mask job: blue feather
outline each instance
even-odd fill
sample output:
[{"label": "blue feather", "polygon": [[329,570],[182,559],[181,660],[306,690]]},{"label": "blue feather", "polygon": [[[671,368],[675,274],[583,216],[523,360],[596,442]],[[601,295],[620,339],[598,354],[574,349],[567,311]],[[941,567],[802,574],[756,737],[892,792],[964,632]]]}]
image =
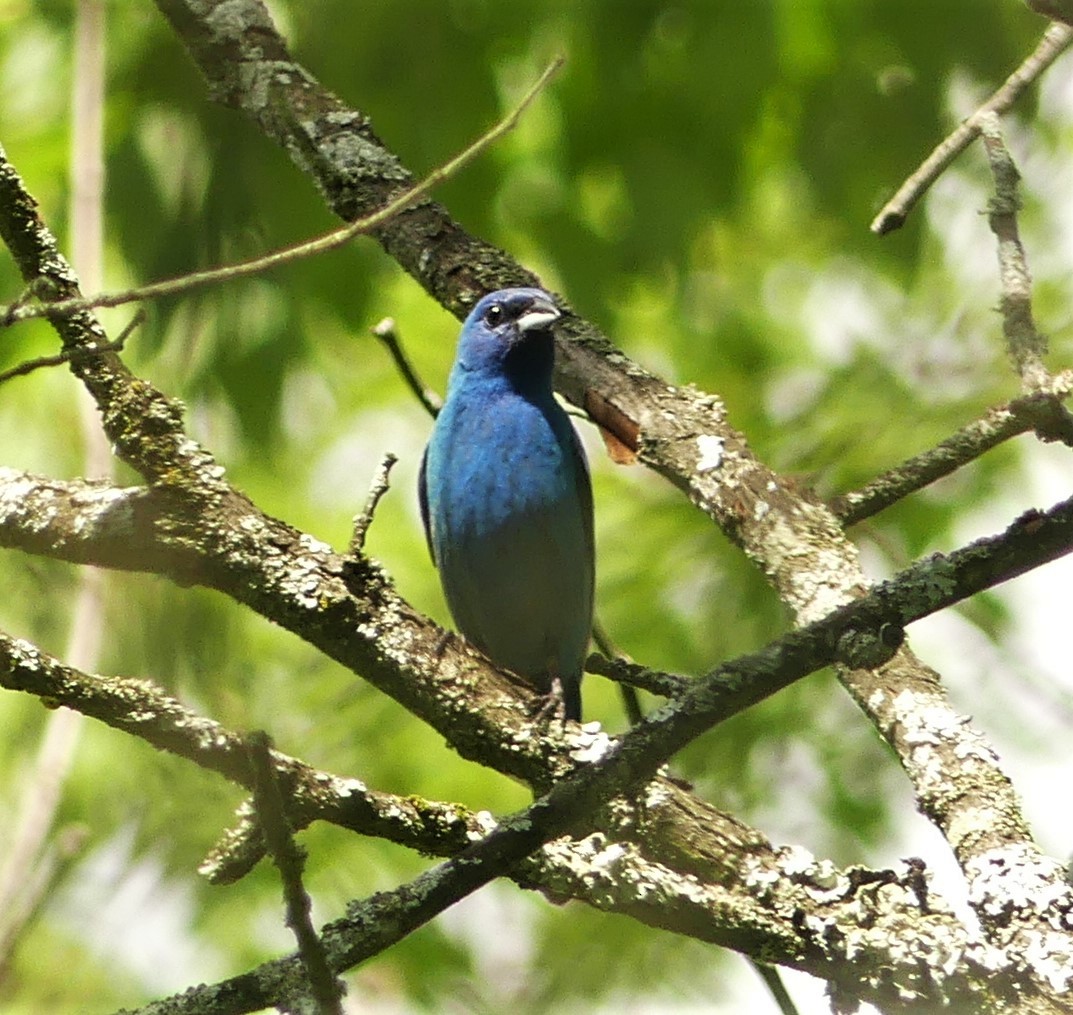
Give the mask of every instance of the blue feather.
[{"label": "blue feather", "polygon": [[539,289],[515,288],[492,293],[479,300],[463,326],[446,396],[422,462],[418,488],[426,534],[452,616],[461,633],[497,665],[517,673],[548,694],[561,687],[566,718],[580,719],[580,680],[592,625],[594,562],[592,494],[587,463],[573,426],[552,393],[554,342],[550,326],[559,315],[550,296]]}]

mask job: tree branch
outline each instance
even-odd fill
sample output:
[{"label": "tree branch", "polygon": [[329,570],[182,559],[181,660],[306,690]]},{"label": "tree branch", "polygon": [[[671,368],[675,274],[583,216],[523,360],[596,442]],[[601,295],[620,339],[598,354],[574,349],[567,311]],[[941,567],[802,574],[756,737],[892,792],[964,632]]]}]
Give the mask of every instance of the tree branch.
[{"label": "tree branch", "polygon": [[873,233],[884,235],[900,227],[914,206],[957,156],[971,144],[980,133],[981,118],[988,113],[1001,114],[1010,109],[1023,93],[1073,42],[1073,28],[1066,25],[1050,24],[1036,48],[991,97],[942,141],[904,183],[876,216],[870,227]]},{"label": "tree branch", "polygon": [[299,954],[318,1015],[344,1015],[340,1001],[346,989],[332,975],[324,948],[313,927],[311,920],[311,901],[302,882],[305,854],[296,843],[284,812],[285,805],[271,753],[271,740],[265,732],[255,732],[244,739],[253,779],[254,803],[267,848],[280,873],[286,911],[286,922],[295,935]]},{"label": "tree branch", "polygon": [[428,193],[452,177],[515,127],[522,114],[561,68],[565,60],[561,57],[550,63],[514,108],[496,124],[450,160],[430,173],[421,181],[389,200],[382,206],[350,224],[313,239],[264,255],[218,268],[195,272],[117,293],[103,293],[88,297],[77,295],[48,301],[44,306],[28,305],[23,298],[0,310],[0,327],[35,318],[68,315],[95,308],[114,307],[128,303],[190,293],[202,288],[256,275],[292,262],[323,254],[342,247],[359,235],[373,232],[394,217],[425,198]]},{"label": "tree branch", "polygon": [[983,417],[965,426],[933,448],[914,456],[875,479],[859,490],[832,498],[827,506],[848,527],[876,514],[912,493],[952,473],[1003,442],[1030,430],[1053,432],[1056,411],[1065,412],[1060,402],[1073,392],[1073,371],[1067,370],[1048,380],[1044,390],[1021,396],[1004,405],[990,409]]},{"label": "tree branch", "polygon": [[1017,216],[1020,205],[1018,190],[1020,175],[1003,140],[997,115],[992,111],[979,116],[979,129],[982,135],[995,186],[995,194],[989,203],[989,224],[997,240],[1002,294],[1001,309],[1008,353],[1018,372],[1025,392],[1039,390],[1049,379],[1043,360],[1048,344],[1035,326],[1031,304],[1031,279],[1023,246],[1020,241]]},{"label": "tree branch", "polygon": [[430,416],[434,419],[438,414],[442,405],[442,401],[436,392],[421,381],[401,344],[396,328],[395,322],[391,317],[383,319],[371,329],[372,333],[386,348],[407,387]]},{"label": "tree branch", "polygon": [[[428,853],[451,854],[487,867],[479,877],[509,871],[524,886],[583,899],[601,908],[629,914],[650,924],[743,950],[762,948],[767,958],[840,979],[858,989],[868,970],[885,970],[869,989],[885,994],[920,976],[915,960],[901,963],[902,938],[876,935],[874,925],[901,927],[920,910],[909,881],[891,872],[840,871],[798,849],[775,851],[755,834],[748,843],[725,837],[706,815],[691,814],[690,849],[723,859],[703,872],[668,846],[663,810],[680,810],[687,797],[663,779],[650,785],[643,808],[635,812],[621,800],[608,827],[575,841],[564,839],[521,862],[533,840],[580,820],[580,827],[607,821],[596,802],[639,773],[620,761],[598,774],[621,746],[608,750],[606,738],[589,739],[603,751],[594,766],[572,762],[576,772],[535,805],[500,826],[508,831],[480,850],[467,848],[487,841],[493,825],[463,808],[368,791],[361,783],[319,772],[274,750],[270,756],[290,821],[300,827],[317,816],[368,835],[378,835]],[[187,710],[147,682],[82,675],[22,641],[0,636],[0,684],[65,704],[250,788],[255,779],[243,737]],[[438,867],[407,888],[357,904],[349,916],[322,931],[334,974],[375,953],[441,909],[458,890],[475,887],[476,872],[459,872],[457,864]],[[220,986],[186,992],[173,1012],[243,1011],[278,1002],[292,994],[298,959],[277,961]],[[804,932],[790,914],[812,911],[821,923],[834,925],[865,903],[875,922],[867,934],[825,943],[822,932]],[[928,918],[912,929],[917,940],[961,938],[965,934],[939,898],[934,898]],[[858,886],[879,880],[893,889],[881,898],[860,899]],[[956,995],[971,988],[960,971],[935,989]],[[382,916],[403,921],[375,930],[371,924]],[[152,1004],[144,1012],[165,1010]],[[659,861],[646,856],[654,848]]]},{"label": "tree branch", "polygon": [[[994,805],[1011,789],[981,737],[956,716],[945,730],[934,729],[934,717],[920,707],[930,699],[906,675],[900,657],[883,666],[897,643],[887,633],[1073,549],[1073,501],[1066,501],[1045,514],[1027,514],[999,536],[981,540],[949,555],[930,557],[817,622],[786,635],[762,651],[724,665],[689,686],[681,698],[627,734],[611,752],[626,750],[629,784],[648,777],[691,738],[814,669],[840,658],[850,667],[874,666],[878,687],[891,671],[905,681],[895,702],[872,704],[901,717],[899,729],[889,731],[917,771],[933,773],[924,806],[946,823],[951,844],[971,874],[982,919],[992,916],[1003,869],[1012,879],[1032,867],[1056,879],[1050,904],[1064,914],[1070,901],[1059,866],[1040,858],[1023,829],[1009,822]],[[246,600],[266,616],[293,630],[379,684],[378,674],[355,666],[354,647],[364,645],[365,654],[391,644],[404,679],[384,683],[383,688],[398,697],[400,682],[411,699],[464,754],[467,746],[459,732],[481,721],[469,711],[446,716],[429,708],[454,672],[451,647],[445,647],[443,660],[429,668],[434,652],[417,647],[415,626],[402,640],[399,617],[417,618],[394,596],[377,608],[360,607],[364,620],[351,626],[352,613],[338,600],[337,575],[343,565],[326,550],[303,559],[300,587]],[[485,749],[482,760],[544,786],[553,771],[559,778],[574,766],[565,752],[552,761],[538,751],[523,757],[518,750],[527,724],[509,720],[488,689],[501,674],[482,666],[481,683],[473,691],[500,721],[499,733],[515,728],[502,750]],[[33,535],[37,551],[68,559],[92,557],[84,533],[93,531],[59,504],[55,484],[47,485],[52,526]],[[206,559],[228,558],[215,523],[196,535],[175,518],[155,527],[157,531],[181,531],[183,545],[199,544]],[[215,586],[233,595],[259,587],[267,578],[250,570],[256,550],[252,544],[242,551],[241,581],[230,578]],[[277,522],[261,567],[274,572],[277,547],[312,542],[298,533],[285,537]],[[323,608],[314,625],[288,599],[296,595]],[[324,629],[325,616],[346,625],[348,653],[342,654],[334,631]],[[14,480],[20,505],[34,500],[25,479]],[[244,529],[271,529],[271,519],[246,517]],[[0,514],[0,543],[18,545]],[[386,587],[370,594],[375,601],[387,595]],[[107,536],[101,545],[115,545]]]}]

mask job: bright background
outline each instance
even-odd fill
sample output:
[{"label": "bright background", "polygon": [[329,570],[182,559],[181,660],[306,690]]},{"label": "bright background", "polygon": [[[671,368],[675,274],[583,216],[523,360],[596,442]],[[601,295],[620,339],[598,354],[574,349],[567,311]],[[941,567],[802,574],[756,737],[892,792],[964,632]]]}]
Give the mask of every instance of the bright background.
[{"label": "bright background", "polygon": [[[995,247],[984,216],[990,179],[979,147],[966,152],[901,231],[881,240],[866,229],[877,208],[940,138],[989,94],[1035,45],[1045,24],[1017,3],[838,0],[667,3],[578,0],[543,3],[320,0],[269,5],[296,58],[345,100],[369,114],[379,135],[418,174],[447,159],[507,110],[555,53],[567,55],[567,69],[506,140],[438,193],[464,227],[508,249],[650,370],[719,393],[761,459],[826,496],[849,490],[1019,392],[1001,343]],[[413,480],[430,425],[369,330],[390,314],[426,381],[442,390],[458,326],[374,245],[361,239],[347,250],[203,294],[156,303],[125,354],[134,370],[187,403],[189,427],[261,507],[342,549],[383,453],[401,457],[368,541],[410,602],[445,623],[447,615],[419,526]],[[114,731],[86,724],[58,821],[86,836],[0,980],[0,1010],[103,1012],[236,972],[291,948],[273,869],[264,863],[238,887],[210,888],[193,873],[242,798],[233,787]],[[436,735],[359,679],[219,595],[145,576],[111,575],[101,672],[146,677],[231,728],[268,728],[281,750],[380,788],[506,812],[527,802],[523,788],[455,758]],[[309,182],[237,113],[212,106],[192,63],[151,4],[115,3],[108,8],[106,285],[109,290],[247,257],[334,226]],[[773,1003],[740,958],[574,904],[561,907],[497,883],[357,972],[350,987],[363,1012],[775,1011]],[[948,871],[943,842],[917,816],[898,764],[828,674],[816,675],[720,727],[674,761],[701,794],[771,835],[846,864],[891,865],[913,853]],[[581,423],[597,486],[598,614],[621,648],[650,666],[694,675],[785,630],[787,617],[765,582],[704,516],[654,475],[609,464],[591,427]],[[1073,839],[1068,800],[1070,566],[1060,563],[911,629],[912,644],[947,677],[954,701],[995,741],[1046,850],[1064,857]],[[1068,452],[1022,438],[852,531],[872,576],[888,575],[923,553],[953,548],[1070,494]],[[0,0],[0,140],[62,241],[66,235],[72,13],[68,3]],[[1041,328],[1051,336],[1055,369],[1072,362],[1073,56],[1004,123],[1024,180],[1024,230]],[[0,464],[66,478],[84,473],[73,377],[56,369],[0,386]],[[319,826],[302,834],[318,922],[339,914],[346,900],[396,885],[428,864],[403,849]],[[63,655],[76,569],[7,552],[0,559],[0,628]],[[37,699],[0,693],[0,815],[13,811],[46,717]],[[0,334],[0,369],[56,349],[48,328],[30,323]],[[625,724],[615,689],[594,676],[586,681],[586,717],[617,731]],[[790,976],[802,1012],[826,1011],[820,983]],[[9,259],[0,256],[0,302],[21,291]],[[130,318],[129,308],[104,315],[114,334]]]}]

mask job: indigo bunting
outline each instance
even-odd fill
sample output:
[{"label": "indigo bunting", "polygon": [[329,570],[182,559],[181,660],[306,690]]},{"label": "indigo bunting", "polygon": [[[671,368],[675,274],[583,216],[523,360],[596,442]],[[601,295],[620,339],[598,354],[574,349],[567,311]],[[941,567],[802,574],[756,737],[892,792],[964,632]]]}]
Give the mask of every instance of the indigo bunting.
[{"label": "indigo bunting", "polygon": [[445,401],[424,454],[419,479],[421,511],[431,555],[438,569],[449,609],[461,634],[498,666],[511,670],[551,696],[560,697],[565,718],[581,719],[580,679],[592,625],[594,566],[592,495],[587,463],[576,432],[552,393],[554,342],[550,325],[561,315],[549,295],[538,288],[511,288],[483,296],[463,324]]}]

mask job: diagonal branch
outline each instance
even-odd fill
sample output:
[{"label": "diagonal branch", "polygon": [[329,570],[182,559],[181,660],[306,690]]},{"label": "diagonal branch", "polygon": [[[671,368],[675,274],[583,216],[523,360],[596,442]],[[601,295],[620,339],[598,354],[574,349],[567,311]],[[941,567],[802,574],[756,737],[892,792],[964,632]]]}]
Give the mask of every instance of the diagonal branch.
[{"label": "diagonal branch", "polygon": [[1051,431],[1056,414],[1064,411],[1060,401],[1073,393],[1073,371],[1067,370],[1050,379],[1043,390],[1019,397],[1004,405],[990,409],[984,416],[965,426],[932,448],[908,459],[858,490],[832,498],[828,506],[845,526],[853,525],[880,512],[910,494],[952,473],[1005,441],[1033,429]]},{"label": "diagonal branch", "polygon": [[901,226],[914,206],[961,152],[965,150],[980,133],[982,117],[987,114],[1001,114],[1011,108],[1026,90],[1073,42],[1073,27],[1054,23],[1048,27],[1036,48],[986,102],[944,139],[909,177],[876,216],[870,226],[871,232],[881,235],[894,231]]},{"label": "diagonal branch", "polygon": [[[622,801],[617,805],[624,828],[559,842],[521,862],[543,840],[579,821],[581,829],[603,820],[597,801],[654,768],[646,761],[641,769],[609,762],[623,745],[607,750],[594,765],[581,765],[540,802],[494,828],[490,820],[459,807],[368,791],[361,783],[314,770],[274,750],[270,756],[290,821],[300,827],[317,816],[368,835],[379,835],[425,852],[458,857],[399,890],[353,905],[348,916],[323,931],[331,971],[337,973],[382,949],[488,878],[506,872],[524,886],[579,898],[606,910],[626,912],[647,923],[747,951],[763,941],[766,957],[830,977],[838,967],[846,983],[877,967],[885,970],[881,993],[918,978],[917,966],[889,952],[885,938],[864,933],[843,939],[844,949],[817,948],[791,914],[821,908],[823,920],[834,922],[861,911],[856,886],[881,880],[889,893],[866,904],[878,925],[922,916],[910,882],[891,872],[837,871],[830,863],[813,861],[799,849],[775,851],[758,837],[746,846],[708,835],[703,822],[691,828],[690,848],[728,852],[725,870],[690,873],[670,851],[657,861],[633,844],[631,838],[649,839]],[[249,787],[254,779],[243,737],[187,710],[147,682],[83,675],[21,641],[0,636],[0,683],[66,704]],[[293,996],[297,959],[287,959],[219,985],[189,990],[170,1012],[249,1011]],[[914,932],[919,939],[968,940],[941,900],[932,896],[929,911]],[[649,786],[645,822],[656,818],[658,798],[673,798],[678,791],[662,779]],[[940,989],[955,994],[967,988],[960,972]],[[761,899],[754,897],[754,880],[766,887]],[[390,917],[388,926],[374,926],[381,917]],[[145,1012],[166,1010],[151,1004]]]},{"label": "diagonal branch", "polygon": [[373,232],[397,215],[424,199],[434,189],[451,178],[516,126],[523,113],[564,64],[561,57],[550,63],[513,109],[491,128],[443,165],[435,169],[422,180],[356,221],[311,240],[242,262],[233,263],[219,268],[196,272],[116,293],[103,293],[88,297],[76,296],[48,301],[44,306],[28,305],[21,299],[6,307],[0,307],[0,327],[29,319],[67,315],[95,308],[114,307],[128,303],[190,293],[202,288],[256,275],[292,262],[327,253],[346,245],[359,235]]},{"label": "diagonal branch", "polygon": [[1031,306],[1031,278],[1024,249],[1020,239],[1017,215],[1020,205],[1018,186],[1020,175],[1002,137],[997,114],[990,111],[979,117],[979,129],[982,135],[995,186],[995,194],[989,204],[989,224],[997,240],[1002,297],[1000,306],[1008,353],[1018,372],[1025,392],[1039,390],[1049,379],[1043,361],[1047,343],[1036,327]]},{"label": "diagonal branch", "polygon": [[297,845],[285,814],[285,800],[276,773],[271,753],[271,740],[265,732],[253,732],[246,739],[247,754],[253,774],[255,805],[266,846],[280,874],[286,911],[286,923],[294,933],[317,1015],[343,1015],[342,997],[346,989],[331,973],[323,945],[313,927],[311,917],[312,903],[302,881],[306,853]]},{"label": "diagonal branch", "polygon": [[[50,321],[60,338],[74,374],[83,382],[101,411],[102,425],[118,456],[148,480],[195,481],[205,490],[219,491],[221,471],[209,455],[183,433],[180,405],[132,375],[112,347],[99,321],[87,309],[68,314],[48,314]],[[38,214],[38,206],[0,146],[0,236],[9,249],[24,280],[36,290],[47,289],[50,297],[60,300],[80,297],[77,276],[59,249],[56,239]]]}]

